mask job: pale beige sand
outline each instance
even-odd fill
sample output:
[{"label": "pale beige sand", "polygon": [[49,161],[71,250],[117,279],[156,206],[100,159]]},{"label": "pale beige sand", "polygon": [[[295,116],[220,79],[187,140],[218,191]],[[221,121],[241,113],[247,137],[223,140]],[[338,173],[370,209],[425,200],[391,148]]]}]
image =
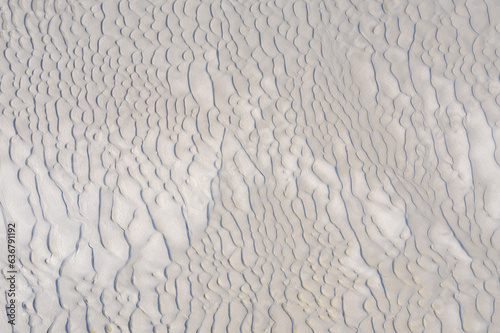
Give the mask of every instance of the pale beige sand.
[{"label": "pale beige sand", "polygon": [[[500,59],[500,3],[494,0],[352,1],[120,0],[0,1],[1,22],[0,37],[0,200],[3,223],[17,223],[17,316],[15,328],[1,315],[0,332],[500,332]],[[7,248],[0,246],[0,263],[6,276]],[[3,245],[6,229],[0,230]]]}]

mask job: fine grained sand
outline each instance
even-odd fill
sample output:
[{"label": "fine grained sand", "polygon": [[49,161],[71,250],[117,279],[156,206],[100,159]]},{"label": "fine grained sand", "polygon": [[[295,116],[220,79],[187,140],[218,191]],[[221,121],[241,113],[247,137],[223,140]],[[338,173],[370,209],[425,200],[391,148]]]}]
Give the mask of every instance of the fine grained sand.
[{"label": "fine grained sand", "polygon": [[[285,1],[163,0],[0,1],[1,22],[0,89],[0,200],[3,223],[17,223],[17,324],[12,328],[2,314],[1,332],[423,332],[500,332],[500,82],[500,3],[494,0]],[[7,248],[1,245],[0,256],[4,277],[7,264]]]}]

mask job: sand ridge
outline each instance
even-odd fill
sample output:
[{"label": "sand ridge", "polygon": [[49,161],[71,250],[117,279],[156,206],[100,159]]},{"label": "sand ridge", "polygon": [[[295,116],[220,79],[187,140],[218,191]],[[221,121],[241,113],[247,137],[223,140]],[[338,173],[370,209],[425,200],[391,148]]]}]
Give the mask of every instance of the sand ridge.
[{"label": "sand ridge", "polygon": [[[81,1],[17,3],[2,6],[0,122],[0,205],[4,221],[16,221],[19,262],[17,331],[94,332],[106,330],[113,332],[251,332],[499,332],[499,231],[500,167],[498,101],[500,89],[498,4],[493,1],[267,1]],[[6,267],[6,251],[1,248],[2,267]],[[12,330],[1,320],[0,331]]]}]

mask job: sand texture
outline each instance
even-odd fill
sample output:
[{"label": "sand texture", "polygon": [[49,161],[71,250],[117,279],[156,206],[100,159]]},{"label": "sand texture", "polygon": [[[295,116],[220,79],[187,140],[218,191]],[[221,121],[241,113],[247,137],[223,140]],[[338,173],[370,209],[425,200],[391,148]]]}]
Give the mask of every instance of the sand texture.
[{"label": "sand texture", "polygon": [[[34,0],[0,1],[0,220],[1,287],[7,284],[7,223],[16,223],[17,267],[17,324],[11,327],[2,311],[0,332],[229,332],[388,332],[500,332],[500,2],[493,0],[307,0]],[[0,305],[7,305],[2,293]]]}]

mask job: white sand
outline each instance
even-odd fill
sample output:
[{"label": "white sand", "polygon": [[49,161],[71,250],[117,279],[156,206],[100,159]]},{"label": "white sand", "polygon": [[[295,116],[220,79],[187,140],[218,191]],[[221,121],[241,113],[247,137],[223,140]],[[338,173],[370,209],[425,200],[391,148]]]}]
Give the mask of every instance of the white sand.
[{"label": "white sand", "polygon": [[[0,107],[0,200],[3,223],[16,222],[17,246],[16,326],[9,325],[5,315],[0,316],[0,332],[500,332],[500,4],[493,0],[353,1],[237,0],[117,1],[35,1],[1,2]],[[7,246],[0,246],[0,260],[3,276],[8,277]],[[0,228],[0,239],[7,240],[7,229]]]}]

